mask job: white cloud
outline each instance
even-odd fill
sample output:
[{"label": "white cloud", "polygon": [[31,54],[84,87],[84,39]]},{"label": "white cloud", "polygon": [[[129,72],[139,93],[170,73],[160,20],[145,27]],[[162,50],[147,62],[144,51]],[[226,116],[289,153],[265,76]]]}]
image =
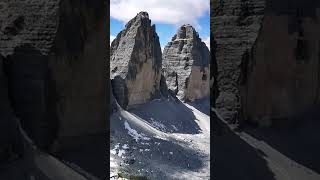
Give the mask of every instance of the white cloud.
[{"label": "white cloud", "polygon": [[207,37],[202,40],[207,46],[210,51],[210,37],[211,36]]},{"label": "white cloud", "polygon": [[145,11],[149,13],[149,17],[153,22],[171,24],[179,26],[180,25],[188,23],[194,25],[197,29],[201,28],[196,19],[209,12],[210,4],[209,0],[150,0],[146,1],[136,0],[111,0],[110,9],[110,16],[125,23],[134,17],[137,13],[141,11]]},{"label": "white cloud", "polygon": [[116,37],[117,36],[110,35],[110,46],[112,42]]}]

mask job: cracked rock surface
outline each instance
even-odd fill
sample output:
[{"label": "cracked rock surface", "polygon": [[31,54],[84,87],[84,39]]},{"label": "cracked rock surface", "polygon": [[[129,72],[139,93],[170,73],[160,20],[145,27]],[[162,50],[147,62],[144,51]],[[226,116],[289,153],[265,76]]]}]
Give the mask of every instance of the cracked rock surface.
[{"label": "cracked rock surface", "polygon": [[121,107],[125,108],[128,106],[145,103],[160,95],[160,85],[162,56],[159,38],[156,32],[155,25],[151,25],[148,13],[144,12],[140,12],[131,20],[126,24],[125,29],[121,31],[111,45],[110,64],[110,75],[112,80],[113,92],[116,99]]},{"label": "cracked rock surface", "polygon": [[167,44],[163,51],[163,67],[168,87],[168,89],[172,91],[176,94],[178,98],[188,101],[192,101],[203,98],[209,96],[209,89],[210,73],[209,69],[210,53],[207,47],[204,42],[202,42],[198,34],[195,30],[191,25],[184,25],[179,28],[177,33],[173,37],[171,41]]}]

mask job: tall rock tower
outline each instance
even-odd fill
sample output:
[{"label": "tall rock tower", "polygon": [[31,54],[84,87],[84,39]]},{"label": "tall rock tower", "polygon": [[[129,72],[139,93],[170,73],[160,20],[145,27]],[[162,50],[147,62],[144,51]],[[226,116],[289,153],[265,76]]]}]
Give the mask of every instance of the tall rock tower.
[{"label": "tall rock tower", "polygon": [[168,85],[168,88],[176,94],[177,94],[178,98],[188,101],[192,101],[198,99],[209,96],[209,88],[210,74],[209,69],[210,53],[205,43],[201,41],[198,34],[195,30],[191,25],[182,25],[178,30],[178,31],[164,49],[163,54],[163,68],[165,73],[165,77]]},{"label": "tall rock tower", "polygon": [[114,95],[121,107],[125,108],[128,106],[144,103],[160,95],[160,84],[162,60],[162,56],[159,38],[155,29],[155,25],[151,25],[151,21],[147,12],[140,12],[131,20],[126,24],[125,29],[121,31],[111,45],[110,64],[110,76],[112,80],[112,86]]},{"label": "tall rock tower", "polygon": [[227,120],[244,120],[253,122],[263,126],[292,123],[293,117],[320,103],[320,36],[318,32],[320,31],[320,13],[319,9],[320,5],[319,1],[307,0],[303,1],[295,0],[286,0],[282,1],[270,0],[224,0],[222,1],[214,0],[213,13],[212,20],[215,39],[217,43],[216,55],[218,67],[218,82],[220,94],[216,101],[216,106],[221,115]]},{"label": "tall rock tower", "polygon": [[[0,120],[6,117],[9,121],[18,118],[27,133],[40,148],[48,149],[55,141],[68,145],[71,141],[63,143],[62,141],[76,137],[105,132],[107,124],[106,118],[107,100],[105,71],[106,67],[105,56],[107,54],[106,39],[107,26],[106,22],[107,14],[106,0],[100,1],[81,0],[77,1],[67,0],[46,0],[40,1],[34,0],[26,1],[0,1],[0,59],[2,75],[0,82],[1,89],[6,89],[1,96],[8,96],[0,101],[0,106],[12,109],[0,112]],[[12,111],[15,114],[7,114]]]},{"label": "tall rock tower", "polygon": [[219,95],[216,100],[216,107],[223,118],[229,121],[233,121],[238,119],[241,111],[240,92],[238,82],[240,75],[240,66],[243,54],[252,47],[258,35],[263,18],[265,7],[265,0],[213,0],[212,3],[211,25],[216,43],[216,50],[215,54],[218,68],[218,78],[217,78],[219,90]]}]

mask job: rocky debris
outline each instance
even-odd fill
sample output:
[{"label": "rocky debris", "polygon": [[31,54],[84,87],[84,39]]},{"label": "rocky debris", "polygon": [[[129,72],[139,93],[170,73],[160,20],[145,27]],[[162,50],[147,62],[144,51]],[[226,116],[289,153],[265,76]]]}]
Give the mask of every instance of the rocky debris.
[{"label": "rocky debris", "polygon": [[212,26],[214,27],[213,32],[217,44],[216,55],[218,67],[218,84],[220,93],[216,101],[216,105],[217,109],[224,119],[229,121],[241,123],[243,119],[256,123],[261,126],[266,126],[291,123],[290,118],[319,103],[319,85],[320,81],[319,70],[319,46],[320,38],[319,34],[320,26],[319,20],[320,16],[319,4],[310,0],[302,2],[297,0],[289,1],[261,0],[256,1],[250,0],[224,0],[222,1],[214,1],[213,6]]},{"label": "rocky debris", "polygon": [[[167,99],[163,98],[158,100],[154,100],[131,109],[122,111],[115,113],[110,117],[111,131],[110,158],[110,172],[115,176],[120,174],[124,177],[130,177],[127,179],[136,179],[129,176],[139,176],[148,179],[209,179],[210,159],[209,153],[210,129],[210,117],[199,110],[200,107],[183,103],[177,103],[171,98]],[[208,113],[209,107],[209,99],[204,99],[208,102],[197,105],[202,106]]]},{"label": "rocky debris", "polygon": [[162,54],[158,36],[156,32],[155,25],[152,25],[147,12],[140,12],[131,20],[126,24],[125,29],[121,31],[111,45],[110,64],[110,76],[111,76],[114,95],[120,105],[124,108],[128,106],[144,103],[160,95],[160,84],[162,60]]},{"label": "rocky debris", "polygon": [[182,25],[179,29],[170,42],[166,46],[163,51],[163,68],[165,72],[165,76],[167,84],[169,89],[175,93],[179,98],[188,101],[193,101],[204,97],[209,96],[209,84],[210,78],[209,65],[210,53],[205,43],[201,41],[198,34],[195,30],[191,25]]},{"label": "rocky debris", "polygon": [[[106,44],[105,42],[107,29],[105,19],[107,18],[106,1],[99,1],[82,0],[78,1],[64,0],[59,1],[55,0],[29,0],[27,1],[8,1],[0,2],[0,54],[3,58],[1,66],[4,70],[9,92],[7,105],[12,109],[13,115],[19,118],[24,129],[39,147],[48,150],[54,142],[60,142],[66,137],[79,136],[87,134],[104,132],[106,125],[107,94],[106,94],[105,67]],[[5,83],[2,79],[0,85]]]}]

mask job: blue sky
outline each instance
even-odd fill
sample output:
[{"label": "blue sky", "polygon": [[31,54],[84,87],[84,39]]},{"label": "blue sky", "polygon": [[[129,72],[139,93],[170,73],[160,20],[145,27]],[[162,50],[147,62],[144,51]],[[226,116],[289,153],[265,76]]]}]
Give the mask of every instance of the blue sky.
[{"label": "blue sky", "polygon": [[111,14],[110,21],[110,40],[113,40],[118,33],[122,30],[127,22],[135,16],[138,12],[143,11],[147,11],[152,22],[152,24],[155,24],[157,33],[160,39],[160,43],[162,48],[170,41],[172,37],[176,32],[179,27],[183,24],[192,24],[199,34],[202,40],[209,46],[210,42],[210,16],[209,14],[210,4],[209,0],[156,0],[142,1],[147,3],[142,4],[140,0],[111,0],[110,10]]}]

